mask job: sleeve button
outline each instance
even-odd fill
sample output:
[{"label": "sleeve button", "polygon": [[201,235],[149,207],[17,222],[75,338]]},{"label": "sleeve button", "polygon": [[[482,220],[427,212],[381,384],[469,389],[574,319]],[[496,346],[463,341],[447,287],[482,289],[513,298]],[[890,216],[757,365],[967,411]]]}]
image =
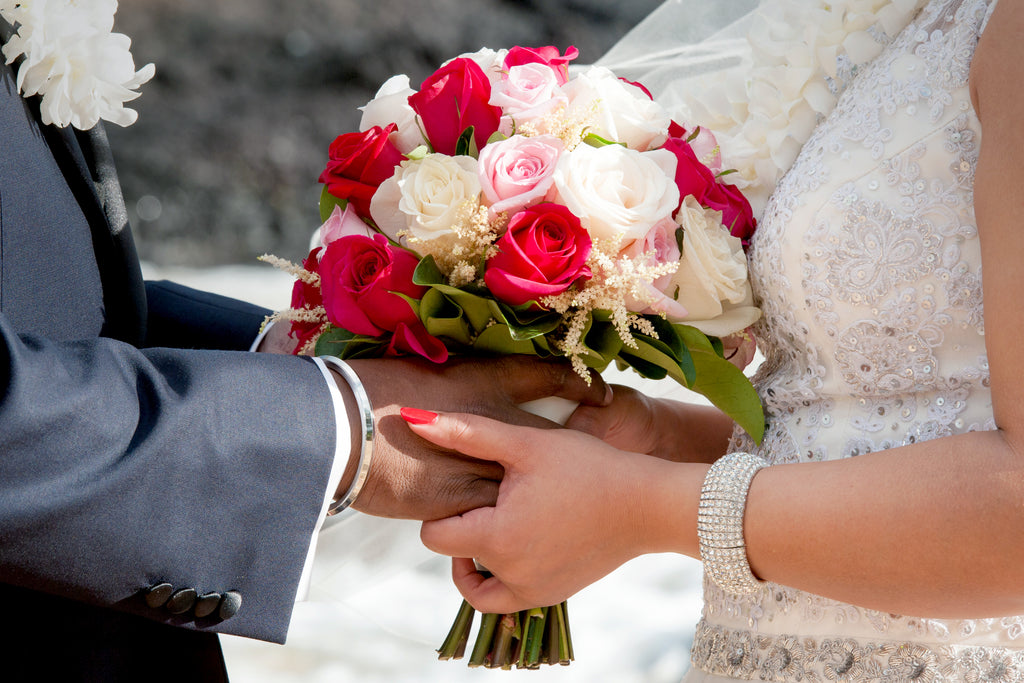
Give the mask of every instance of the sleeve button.
[{"label": "sleeve button", "polygon": [[171,614],[178,615],[183,614],[191,610],[196,601],[197,593],[194,588],[186,588],[175,592],[167,602],[166,607]]},{"label": "sleeve button", "polygon": [[220,619],[225,620],[229,619],[235,615],[240,608],[242,602],[242,598],[241,594],[235,591],[229,591],[223,594],[219,610],[219,615]]},{"label": "sleeve button", "polygon": [[195,616],[200,619],[208,617],[215,612],[219,608],[222,596],[218,593],[208,593],[199,597],[195,605],[194,612]]},{"label": "sleeve button", "polygon": [[160,583],[154,585],[146,592],[145,597],[146,604],[151,608],[156,609],[165,605],[171,596],[173,591],[173,586],[169,583]]}]

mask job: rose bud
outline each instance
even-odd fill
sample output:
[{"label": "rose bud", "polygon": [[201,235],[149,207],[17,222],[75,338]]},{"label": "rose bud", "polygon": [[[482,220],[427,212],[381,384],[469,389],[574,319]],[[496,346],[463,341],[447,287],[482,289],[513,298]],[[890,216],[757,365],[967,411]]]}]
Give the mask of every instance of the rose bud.
[{"label": "rose bud", "polygon": [[457,58],[442,67],[424,81],[419,92],[409,97],[409,104],[420,117],[426,134],[435,152],[455,156],[458,139],[468,127],[474,126],[474,138],[478,149],[482,149],[492,134],[498,130],[502,112],[500,108],[490,105],[491,91],[490,81],[477,63],[467,58]]}]

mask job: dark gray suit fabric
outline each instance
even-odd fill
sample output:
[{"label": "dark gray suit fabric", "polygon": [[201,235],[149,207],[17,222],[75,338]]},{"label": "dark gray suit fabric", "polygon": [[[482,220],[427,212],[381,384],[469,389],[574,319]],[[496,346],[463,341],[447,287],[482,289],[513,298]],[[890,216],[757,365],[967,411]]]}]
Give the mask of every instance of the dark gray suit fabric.
[{"label": "dark gray suit fabric", "polygon": [[146,346],[167,346],[177,348],[213,348],[227,350],[246,350],[269,312],[263,308],[206,292],[197,291],[169,281],[148,281],[145,287],[149,310],[146,329],[147,333]]},{"label": "dark gray suit fabric", "polygon": [[[195,680],[217,680],[224,675],[212,632],[226,632],[280,642],[284,639],[305,554],[322,502],[334,447],[334,422],[329,395],[317,368],[305,359],[213,350],[180,350],[161,346],[247,347],[259,323],[252,307],[216,299],[221,323],[205,341],[198,326],[183,339],[161,339],[160,325],[146,337],[146,299],[123,211],[112,185],[101,134],[78,135],[39,124],[37,106],[16,94],[10,69],[0,64],[0,599],[11,626],[0,640],[4,677],[41,645],[48,654],[25,680],[45,680],[53,667],[68,680],[159,680],[190,671]],[[148,607],[141,596],[148,586],[162,581],[203,592],[237,591],[245,598],[240,612],[229,620],[199,620]],[[153,320],[190,320],[189,308],[204,296],[153,297]],[[153,669],[139,672],[140,652],[150,652]]]}]

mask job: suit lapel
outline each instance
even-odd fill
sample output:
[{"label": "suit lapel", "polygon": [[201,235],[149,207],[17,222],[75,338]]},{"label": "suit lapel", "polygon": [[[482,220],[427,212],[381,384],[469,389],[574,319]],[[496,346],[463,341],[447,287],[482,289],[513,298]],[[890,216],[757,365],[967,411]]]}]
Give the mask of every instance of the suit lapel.
[{"label": "suit lapel", "polygon": [[[86,132],[40,124],[40,129],[66,181],[87,219],[91,230],[93,246],[101,277],[105,314],[102,335],[139,345],[145,338],[146,303],[142,276],[129,225],[125,206],[105,131],[101,123]],[[0,43],[6,43],[14,31],[7,22],[0,18]],[[38,116],[40,97],[33,97],[32,111]],[[16,72],[17,62],[11,66]]]}]

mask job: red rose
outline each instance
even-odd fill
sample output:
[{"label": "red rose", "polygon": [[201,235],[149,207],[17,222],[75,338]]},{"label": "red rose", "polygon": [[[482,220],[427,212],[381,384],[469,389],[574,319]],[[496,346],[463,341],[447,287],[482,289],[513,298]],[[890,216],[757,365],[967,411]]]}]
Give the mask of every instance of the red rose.
[{"label": "red rose", "polygon": [[546,46],[538,48],[514,47],[509,50],[504,61],[506,70],[514,66],[519,66],[527,64],[538,63],[546,65],[555,71],[559,85],[564,85],[568,79],[568,64],[579,56],[579,50],[572,45],[567,49],[565,55],[561,55],[559,49],[553,46]]},{"label": "red rose", "polygon": [[329,149],[329,162],[318,180],[327,186],[328,192],[336,197],[349,200],[360,217],[370,218],[369,207],[370,201],[380,184],[392,176],[404,157],[388,138],[398,127],[390,123],[385,129],[375,126],[364,132],[343,134],[332,142]]},{"label": "red rose", "polygon": [[523,210],[512,217],[506,232],[496,243],[500,251],[488,260],[485,275],[485,283],[497,299],[513,305],[520,305],[532,300],[563,292],[579,279],[591,277],[591,271],[585,264],[592,245],[590,235],[582,226],[578,218],[562,205],[543,203]]},{"label": "red rose", "polygon": [[502,113],[500,108],[490,105],[491,89],[489,80],[479,65],[469,58],[458,58],[448,63],[425,80],[422,85],[420,91],[410,96],[408,102],[421,119],[426,135],[436,153],[455,155],[458,138],[470,126],[474,126],[474,138],[479,149],[483,148],[492,134],[497,131]]},{"label": "red rose", "polygon": [[[293,287],[291,302],[291,309],[313,309],[323,304],[322,294],[319,287],[311,285],[301,280],[297,280]],[[293,353],[298,354],[319,331],[322,325],[320,322],[313,322],[291,321],[289,337],[297,340]],[[302,264],[303,268],[312,273],[318,273],[319,265],[318,255],[322,248],[318,247],[311,251]]]},{"label": "red rose", "polygon": [[416,353],[436,362],[447,360],[447,350],[439,340],[428,334],[411,306],[400,294],[416,299],[421,298],[428,288],[413,284],[411,279],[419,260],[412,253],[390,244],[382,234],[372,238],[363,236],[347,236],[334,241],[326,248],[320,263],[321,285],[327,316],[332,324],[357,334],[377,337],[392,333],[388,349],[394,353]]},{"label": "red rose", "polygon": [[[721,203],[717,204],[709,203],[709,208],[722,211],[723,219],[723,224],[729,228],[732,235],[741,239],[744,245],[747,245],[756,228],[757,223],[753,216],[752,209],[747,199],[735,185],[719,183]],[[719,197],[715,197],[716,203]]]},{"label": "red rose", "polygon": [[678,158],[675,179],[680,191],[680,204],[687,195],[693,196],[703,207],[722,212],[723,224],[729,228],[732,234],[747,243],[756,226],[749,203],[736,186],[721,183],[707,166],[698,159],[691,145],[681,138],[674,137],[665,142],[664,149],[671,151]]}]

